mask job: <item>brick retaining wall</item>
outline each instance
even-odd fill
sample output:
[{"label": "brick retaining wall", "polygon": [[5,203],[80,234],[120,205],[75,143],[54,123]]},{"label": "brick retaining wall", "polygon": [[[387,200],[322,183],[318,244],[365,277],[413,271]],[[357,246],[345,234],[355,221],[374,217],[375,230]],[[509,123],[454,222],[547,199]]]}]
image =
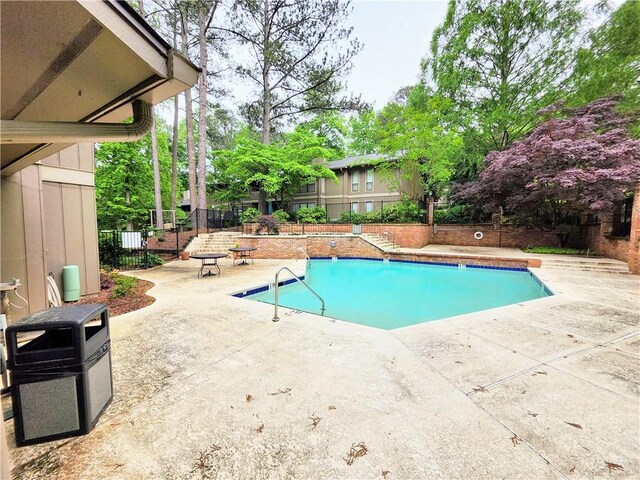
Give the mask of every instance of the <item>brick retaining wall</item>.
[{"label": "brick retaining wall", "polygon": [[285,259],[302,258],[302,254],[296,250],[302,246],[310,257],[334,257],[393,258],[412,261],[437,262],[452,264],[475,265],[486,265],[523,268],[528,266],[539,267],[541,262],[536,259],[530,259],[498,257],[477,257],[470,255],[450,255],[434,253],[412,253],[384,252],[358,236],[354,235],[336,234],[338,235],[268,236],[264,235],[240,237],[239,242],[241,246],[250,246],[258,249],[252,256],[257,259],[266,258],[281,258]]},{"label": "brick retaining wall", "polygon": [[[361,229],[362,233],[375,234],[385,237],[402,247],[407,248],[422,248],[428,244],[431,231],[431,227],[424,224],[362,224]],[[353,224],[300,224],[288,223],[279,225],[279,232],[283,235],[293,235],[336,234],[351,234],[353,231]],[[247,235],[252,235],[256,233],[257,223],[245,223],[243,226],[243,233]]]},{"label": "brick retaining wall", "polygon": [[[518,227],[508,225],[476,224],[474,225],[436,225],[430,239],[431,244],[463,246],[506,247],[520,248],[530,246],[559,246],[559,239],[553,230]],[[483,236],[482,240],[476,240],[474,236],[475,232],[481,232]]]}]

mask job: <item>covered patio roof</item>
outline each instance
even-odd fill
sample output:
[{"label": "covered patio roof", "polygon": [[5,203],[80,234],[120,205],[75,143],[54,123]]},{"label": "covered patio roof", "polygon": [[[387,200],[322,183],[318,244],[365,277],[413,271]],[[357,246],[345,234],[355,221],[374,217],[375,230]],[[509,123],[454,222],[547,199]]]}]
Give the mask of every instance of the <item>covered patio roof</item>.
[{"label": "covered patio roof", "polygon": [[[132,102],[137,100],[154,105],[191,87],[196,83],[199,71],[195,66],[175,52],[127,3],[113,0],[3,2],[0,17],[1,38],[0,115],[4,125],[9,121],[32,122],[72,122],[87,123],[120,122],[132,116]],[[3,134],[1,152],[1,175],[10,175],[29,165],[68,146],[70,140],[67,136],[62,143],[34,143],[30,141],[10,140]],[[83,137],[76,141],[100,141]]]}]

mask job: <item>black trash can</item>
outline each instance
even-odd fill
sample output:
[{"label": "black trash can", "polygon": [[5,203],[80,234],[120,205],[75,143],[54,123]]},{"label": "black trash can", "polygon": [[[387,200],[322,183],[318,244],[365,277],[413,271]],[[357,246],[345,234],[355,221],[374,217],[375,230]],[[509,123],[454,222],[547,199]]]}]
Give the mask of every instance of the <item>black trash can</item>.
[{"label": "black trash can", "polygon": [[6,333],[16,440],[18,446],[39,443],[88,433],[112,400],[113,393],[108,312],[103,304],[79,305],[54,308],[37,313],[19,321],[7,328]]}]

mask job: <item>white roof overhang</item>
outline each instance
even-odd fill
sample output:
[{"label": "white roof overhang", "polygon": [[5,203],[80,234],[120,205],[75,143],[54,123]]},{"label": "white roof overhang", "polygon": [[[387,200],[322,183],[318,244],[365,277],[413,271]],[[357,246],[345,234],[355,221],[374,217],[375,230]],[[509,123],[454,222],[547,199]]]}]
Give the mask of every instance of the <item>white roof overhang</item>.
[{"label": "white roof overhang", "polygon": [[[3,124],[17,123],[28,125],[40,122],[72,122],[87,123],[120,122],[132,116],[132,102],[137,100],[154,105],[191,87],[197,82],[199,71],[194,65],[180,56],[125,2],[110,0],[3,2],[0,10],[1,46],[0,85],[0,115]],[[2,136],[0,150],[2,175],[9,175],[69,145],[74,138],[68,135],[53,143],[51,138],[35,143],[33,134],[23,141]],[[100,141],[100,136],[92,139],[80,134],[77,141]]]}]

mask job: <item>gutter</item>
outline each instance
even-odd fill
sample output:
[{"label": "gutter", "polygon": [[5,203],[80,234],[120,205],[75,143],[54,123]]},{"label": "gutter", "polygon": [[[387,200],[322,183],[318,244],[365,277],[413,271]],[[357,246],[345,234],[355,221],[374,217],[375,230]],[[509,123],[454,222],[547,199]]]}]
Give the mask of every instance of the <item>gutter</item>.
[{"label": "gutter", "polygon": [[153,123],[152,114],[152,107],[149,103],[139,100],[134,100],[132,105],[133,111],[133,122],[129,124],[117,123],[89,123],[67,122],[47,122],[8,120],[0,120],[0,144],[59,143],[117,142],[138,140],[150,131]]}]

